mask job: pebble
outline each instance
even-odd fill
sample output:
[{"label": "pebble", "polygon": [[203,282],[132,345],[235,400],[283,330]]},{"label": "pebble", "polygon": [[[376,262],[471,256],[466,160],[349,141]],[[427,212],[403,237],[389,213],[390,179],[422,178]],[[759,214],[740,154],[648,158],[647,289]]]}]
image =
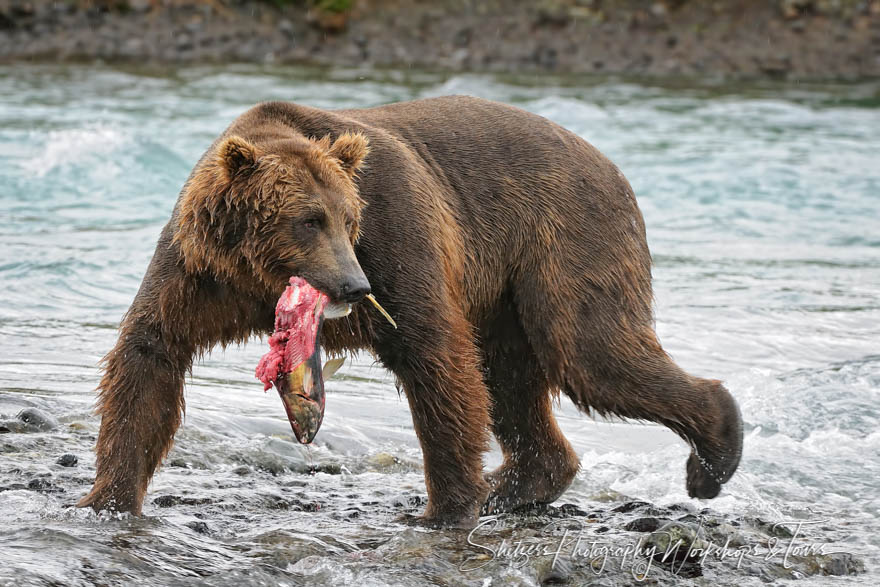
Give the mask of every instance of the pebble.
[{"label": "pebble", "polygon": [[205,535],[210,534],[210,528],[205,522],[201,521],[193,521],[185,524],[185,526],[191,529],[195,532],[199,534]]},{"label": "pebble", "polygon": [[615,507],[610,511],[614,512],[623,513],[627,513],[637,509],[641,509],[653,507],[650,503],[643,501],[631,501],[623,504],[619,506]]},{"label": "pebble", "polygon": [[643,532],[654,532],[660,527],[661,522],[658,518],[652,517],[642,517],[631,521],[624,526],[624,529],[628,531]]},{"label": "pebble", "polygon": [[837,576],[854,575],[865,571],[864,564],[850,553],[840,552],[827,555],[819,561],[821,566],[829,575]]},{"label": "pebble", "polygon": [[560,558],[553,561],[551,565],[540,573],[539,581],[541,585],[557,585],[566,584],[570,582],[572,571],[572,565],[566,558]]},{"label": "pebble", "polygon": [[51,482],[45,479],[40,478],[36,478],[28,482],[27,487],[32,490],[39,491],[45,491],[52,490],[53,486]]},{"label": "pebble", "polygon": [[78,457],[73,454],[68,453],[63,455],[57,459],[56,463],[64,467],[73,467],[77,466],[78,462]]},{"label": "pebble", "polygon": [[708,545],[699,535],[697,528],[689,524],[678,522],[670,522],[648,535],[643,541],[646,548],[655,547],[658,558],[664,556],[667,552],[678,561],[684,560],[690,549],[706,549]]}]

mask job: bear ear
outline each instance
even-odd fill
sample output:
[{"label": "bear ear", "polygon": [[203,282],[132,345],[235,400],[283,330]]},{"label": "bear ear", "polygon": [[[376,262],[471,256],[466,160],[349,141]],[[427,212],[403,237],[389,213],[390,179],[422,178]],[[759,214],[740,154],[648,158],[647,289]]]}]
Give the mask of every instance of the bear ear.
[{"label": "bear ear", "polygon": [[343,170],[351,176],[354,176],[362,164],[369,152],[369,142],[366,136],[358,132],[354,133],[345,132],[338,137],[329,148],[329,154],[333,157],[340,161]]},{"label": "bear ear", "polygon": [[226,172],[230,179],[240,171],[254,166],[257,162],[259,155],[256,147],[245,139],[234,135],[224,139],[217,148],[217,158],[220,165]]}]

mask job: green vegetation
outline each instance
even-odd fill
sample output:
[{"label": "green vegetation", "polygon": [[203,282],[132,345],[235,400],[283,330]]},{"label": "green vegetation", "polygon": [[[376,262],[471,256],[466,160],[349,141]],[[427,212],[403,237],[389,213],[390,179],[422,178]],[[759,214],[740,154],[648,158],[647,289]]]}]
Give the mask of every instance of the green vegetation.
[{"label": "green vegetation", "polygon": [[315,8],[328,12],[337,13],[342,13],[350,11],[354,5],[354,0],[313,0],[312,4],[313,4]]},{"label": "green vegetation", "polygon": [[311,8],[321,12],[339,14],[348,12],[353,8],[355,0],[261,0],[261,1],[275,6],[280,9],[291,7]]}]

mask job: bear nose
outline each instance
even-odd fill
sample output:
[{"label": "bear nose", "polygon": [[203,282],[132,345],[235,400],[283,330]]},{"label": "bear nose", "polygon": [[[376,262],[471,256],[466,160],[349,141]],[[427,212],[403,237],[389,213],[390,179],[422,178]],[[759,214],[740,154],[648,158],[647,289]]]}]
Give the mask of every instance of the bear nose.
[{"label": "bear nose", "polygon": [[360,279],[351,280],[343,284],[341,289],[342,293],[342,300],[347,303],[354,303],[358,302],[371,292],[371,288],[369,282],[364,278]]}]

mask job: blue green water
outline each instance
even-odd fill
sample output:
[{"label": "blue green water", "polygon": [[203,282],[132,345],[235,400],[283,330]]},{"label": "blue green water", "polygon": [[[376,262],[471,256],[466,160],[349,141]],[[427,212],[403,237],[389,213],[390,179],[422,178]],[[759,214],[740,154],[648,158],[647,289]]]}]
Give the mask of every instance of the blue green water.
[{"label": "blue green water", "polygon": [[[481,575],[462,575],[451,561],[468,548],[461,534],[422,531],[395,523],[395,513],[425,496],[420,455],[405,401],[398,396],[391,376],[368,357],[358,357],[328,387],[327,414],[314,448],[296,445],[278,398],[264,393],[252,374],[264,343],[216,353],[195,367],[187,389],[187,415],[171,454],[149,489],[142,519],[111,520],[69,507],[88,490],[94,471],[93,445],[100,422],[91,414],[100,358],[114,345],[116,325],[133,297],[181,185],[204,150],[232,119],[259,100],[284,99],[329,108],[365,106],[426,96],[466,93],[509,102],[552,119],[588,139],[616,163],[636,189],[654,258],[657,330],[666,349],[693,374],[722,379],[740,403],[747,430],[741,470],[710,504],[689,499],[684,490],[685,445],[662,427],[589,420],[565,402],[557,408],[560,422],[582,459],[582,471],[561,501],[586,509],[632,498],[697,511],[705,505],[724,516],[819,522],[816,534],[865,561],[868,572],[849,581],[875,585],[880,557],[880,118],[880,88],[877,84],[732,86],[689,83],[662,86],[616,79],[508,78],[413,73],[239,68],[189,68],[168,72],[20,65],[0,67],[0,421],[12,421],[23,408],[36,407],[57,419],[52,430],[12,429],[0,437],[0,584],[154,583],[159,584],[462,584],[536,584],[535,572],[498,565]],[[763,584],[726,563],[705,570],[710,584]],[[65,452],[79,457],[76,468],[55,464]],[[496,449],[487,456],[487,467],[501,459]]]}]

